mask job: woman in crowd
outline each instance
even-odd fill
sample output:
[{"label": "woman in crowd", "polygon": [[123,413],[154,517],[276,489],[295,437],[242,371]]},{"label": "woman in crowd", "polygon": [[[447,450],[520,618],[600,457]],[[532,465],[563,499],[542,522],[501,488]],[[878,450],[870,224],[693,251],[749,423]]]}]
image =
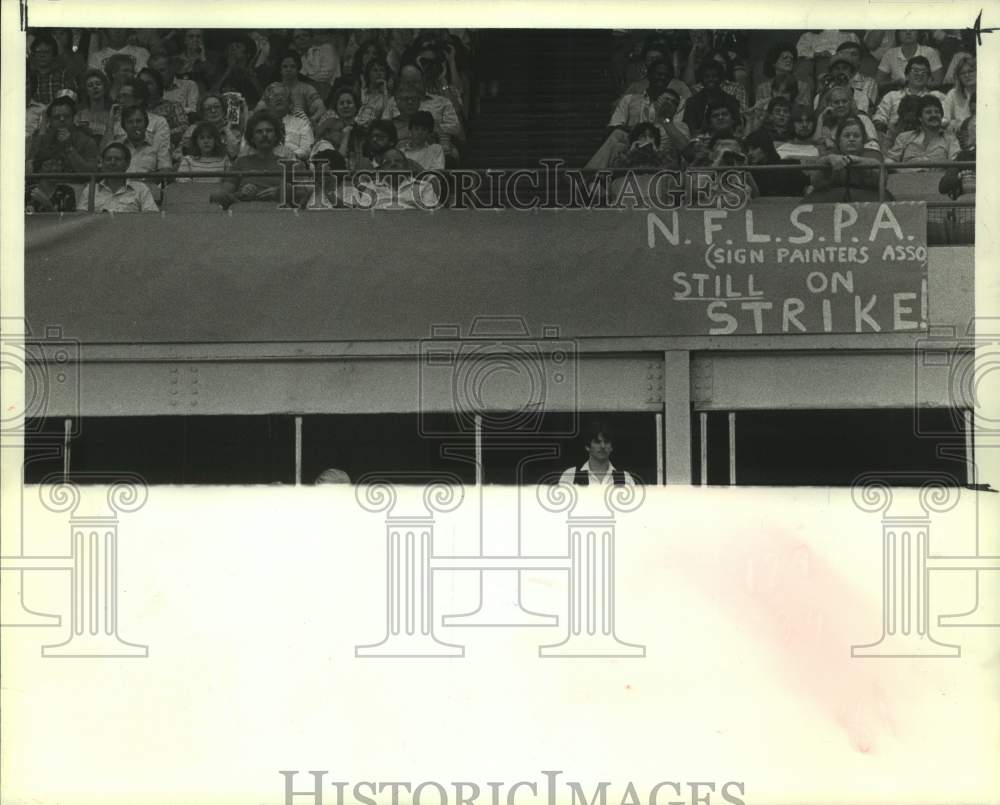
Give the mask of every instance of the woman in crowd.
[{"label": "woman in crowd", "polygon": [[943,69],[939,53],[935,48],[919,44],[919,30],[897,30],[897,45],[884,53],[879,63],[876,78],[880,88],[902,87],[906,80],[906,70],[909,60],[918,56],[926,58],[930,66],[930,86],[936,86],[941,83],[943,76]]},{"label": "woman in crowd", "polygon": [[100,143],[109,125],[111,125],[110,114],[112,103],[110,92],[111,84],[106,74],[99,70],[91,69],[85,72],[81,81],[80,103],[76,116],[75,124],[94,138],[96,144]]},{"label": "woman in crowd", "polygon": [[210,84],[212,69],[207,57],[202,29],[187,29],[184,33],[180,52],[177,57],[177,63],[176,76],[182,78],[194,81],[198,84],[200,90],[203,94]]},{"label": "woman in crowd", "polygon": [[227,208],[237,201],[279,201],[283,172],[279,159],[274,150],[283,142],[284,134],[282,123],[269,110],[257,110],[250,118],[246,127],[246,138],[253,149],[253,153],[238,157],[233,164],[233,171],[267,171],[275,174],[271,176],[236,177],[224,179],[221,188],[210,195],[210,201]]},{"label": "woman in crowd", "polygon": [[[869,147],[867,127],[858,115],[850,115],[840,120],[834,134],[833,149],[814,164],[825,166],[828,170],[812,172],[812,192],[808,197],[811,202],[854,202],[879,200],[879,167],[882,163],[880,151]],[[887,191],[884,199],[892,200]]]},{"label": "woman in crowd", "polygon": [[105,64],[105,73],[110,82],[109,94],[113,100],[117,99],[119,91],[125,82],[133,78],[135,74],[133,58],[126,54],[118,54],[110,57]]},{"label": "woman in crowd", "polygon": [[[779,99],[785,102],[782,106],[790,111],[799,85],[793,76],[779,75],[770,82],[771,92],[768,98],[759,100],[746,115],[746,130],[753,131],[766,125],[773,128],[775,123],[771,118],[773,108],[772,101]],[[782,127],[782,134],[791,134],[791,122],[789,117]]]},{"label": "woman in crowd", "polygon": [[943,109],[940,100],[931,94],[921,97],[918,115],[918,128],[913,131],[906,131],[898,135],[887,155],[888,160],[901,163],[924,162],[937,162],[953,160],[962,149],[956,136],[943,126]]},{"label": "woman in crowd", "polygon": [[[342,122],[344,126],[352,125],[354,122],[359,110],[357,99],[351,88],[343,86],[333,96],[333,106],[332,113]],[[324,118],[329,117],[332,112],[328,111]]]},{"label": "woman in crowd", "polygon": [[881,154],[878,132],[874,123],[869,116],[857,110],[853,91],[850,87],[834,86],[825,93],[819,104],[821,111],[818,118],[818,126],[815,138],[830,151],[836,151],[837,132],[844,120],[855,119],[859,121],[865,132],[865,148]]},{"label": "woman in crowd", "polygon": [[[214,126],[218,132],[230,159],[234,159],[238,156],[242,139],[239,122],[236,114],[231,115],[227,114],[226,101],[219,93],[210,93],[202,96],[199,102],[198,115],[199,119]],[[183,153],[191,153],[192,139],[196,126],[191,124],[182,137],[181,144]],[[240,109],[239,120],[246,120],[245,110]]]},{"label": "woman in crowd", "polygon": [[179,148],[181,140],[189,125],[188,115],[182,104],[176,101],[164,98],[163,94],[164,88],[163,79],[159,73],[147,67],[139,71],[138,77],[146,86],[148,94],[147,108],[149,112],[160,115],[166,120],[170,130],[170,140],[172,149]]},{"label": "woman in crowd", "polygon": [[382,115],[389,103],[395,88],[395,78],[386,62],[372,60],[367,66],[361,78],[359,94],[361,105],[357,118],[359,125],[368,125],[371,121],[381,119]]},{"label": "woman in crowd", "polygon": [[[373,40],[369,40],[358,47],[350,64],[350,69],[345,72],[359,82],[366,70],[369,63],[373,61],[385,61],[385,53],[379,49],[377,42]],[[347,60],[345,57],[345,68],[347,65]]]},{"label": "woman in crowd", "polygon": [[288,90],[291,95],[293,109],[303,112],[313,124],[317,124],[325,111],[326,107],[315,86],[307,81],[303,80],[301,55],[294,51],[288,50],[281,54],[278,61],[280,81]]},{"label": "woman in crowd", "polygon": [[955,79],[955,85],[946,94],[943,106],[944,116],[951,130],[956,132],[963,122],[973,114],[972,104],[976,89],[977,70],[975,57],[965,53],[960,53],[956,56]]},{"label": "woman in crowd", "polygon": [[[191,144],[182,157],[177,168],[178,174],[196,174],[200,173],[228,171],[232,163],[226,151],[226,147],[216,126],[206,121],[202,121],[194,126],[191,138]],[[220,183],[221,177],[199,178],[193,177],[178,177],[177,182],[203,182]]]}]

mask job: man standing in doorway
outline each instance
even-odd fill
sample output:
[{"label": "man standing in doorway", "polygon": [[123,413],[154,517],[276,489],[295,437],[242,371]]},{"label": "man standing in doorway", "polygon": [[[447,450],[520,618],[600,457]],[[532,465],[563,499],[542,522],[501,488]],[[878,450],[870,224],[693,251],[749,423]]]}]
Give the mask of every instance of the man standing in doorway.
[{"label": "man standing in doorway", "polygon": [[613,450],[612,435],[607,427],[598,422],[593,424],[584,431],[585,449],[589,459],[579,467],[574,466],[565,470],[560,477],[560,483],[584,486],[623,485],[635,485],[635,480],[627,471],[616,468],[609,459]]}]

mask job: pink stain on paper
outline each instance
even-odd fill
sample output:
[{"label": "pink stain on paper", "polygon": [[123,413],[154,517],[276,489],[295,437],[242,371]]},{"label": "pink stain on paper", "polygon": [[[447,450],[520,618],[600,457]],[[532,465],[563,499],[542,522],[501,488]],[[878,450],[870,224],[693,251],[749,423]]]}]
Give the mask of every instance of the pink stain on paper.
[{"label": "pink stain on paper", "polygon": [[852,659],[850,646],[878,639],[882,616],[832,566],[800,540],[778,533],[763,535],[743,534],[738,542],[728,543],[714,557],[687,555],[684,562],[687,577],[710,590],[713,603],[720,605],[749,635],[756,645],[776,659],[791,685],[843,729],[856,752],[867,754],[877,751],[881,739],[900,736],[906,699],[915,677],[929,673],[926,666],[916,668],[914,659]]}]

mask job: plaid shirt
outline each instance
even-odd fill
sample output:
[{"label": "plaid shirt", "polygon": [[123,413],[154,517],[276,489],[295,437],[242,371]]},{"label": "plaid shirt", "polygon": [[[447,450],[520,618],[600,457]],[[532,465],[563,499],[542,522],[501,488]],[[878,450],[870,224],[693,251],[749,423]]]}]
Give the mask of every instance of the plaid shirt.
[{"label": "plaid shirt", "polygon": [[38,81],[35,99],[47,105],[53,101],[60,90],[69,89],[76,91],[74,83],[65,71],[54,67],[47,74],[35,73]]}]

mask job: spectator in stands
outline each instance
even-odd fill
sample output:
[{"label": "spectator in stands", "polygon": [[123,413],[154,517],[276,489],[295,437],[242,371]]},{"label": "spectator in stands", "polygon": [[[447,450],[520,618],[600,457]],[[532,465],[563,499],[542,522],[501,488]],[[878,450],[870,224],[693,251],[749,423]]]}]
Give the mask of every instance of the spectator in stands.
[{"label": "spectator in stands", "polygon": [[[698,29],[690,31],[689,42],[690,46],[684,62],[684,69],[681,77],[685,84],[692,88],[699,80],[698,76],[703,64],[710,60],[713,47],[713,34],[711,30]],[[664,59],[666,55],[666,47],[664,43],[659,54],[659,59]]]},{"label": "spectator in stands", "polygon": [[[225,147],[227,154],[231,160],[238,156],[242,142],[242,137],[240,121],[241,117],[240,111],[235,109],[232,115],[227,114],[226,99],[216,93],[209,93],[202,96],[199,102],[199,109],[198,116],[202,122],[207,122],[215,126]],[[195,125],[191,125],[182,137],[181,145],[183,153],[191,153]]]},{"label": "spectator in stands", "polygon": [[345,126],[353,125],[358,113],[358,102],[353,90],[349,87],[345,86],[335,92],[333,96],[333,111]]},{"label": "spectator in stands", "polygon": [[175,70],[177,59],[162,52],[152,55],[149,61],[149,67],[161,77],[164,89],[162,93],[163,98],[169,101],[178,103],[187,115],[197,112],[200,92],[198,85],[195,81],[177,77]]},{"label": "spectator in stands", "polygon": [[[232,165],[225,144],[216,125],[206,121],[194,125],[189,149],[182,157],[177,168],[178,174],[192,174],[228,171]],[[222,181],[219,177],[204,178],[190,177],[178,177],[177,182],[205,182],[218,183]]]},{"label": "spectator in stands", "polygon": [[437,206],[438,198],[431,183],[414,179],[411,174],[411,168],[408,161],[401,151],[395,148],[388,148],[383,152],[378,174],[373,181],[362,180],[357,186],[349,184],[343,189],[343,202],[346,206],[367,209],[431,209]]},{"label": "spectator in stands", "polygon": [[[76,210],[76,193],[72,186],[53,179],[39,179],[28,183],[26,202],[26,212],[71,212]],[[62,157],[56,154],[39,153],[35,158],[32,166],[34,173],[62,173],[66,170]]]},{"label": "spectator in stands", "polygon": [[172,168],[169,151],[155,148],[148,133],[149,115],[140,104],[129,108],[123,112],[122,121],[125,136],[115,141],[123,143],[128,148],[130,156],[127,172],[133,173],[166,172]]},{"label": "spectator in stands", "polygon": [[816,77],[827,72],[829,60],[834,54],[839,46],[845,42],[861,43],[856,34],[848,31],[834,30],[814,30],[802,34],[798,40],[796,46],[799,59],[796,68],[797,75],[812,86],[816,85]]},{"label": "spectator in stands", "polygon": [[[957,200],[964,197],[974,201],[976,188],[975,167],[969,168],[950,168],[941,179],[939,183],[939,192],[948,195]],[[955,162],[976,162],[976,118],[974,114],[964,120],[958,131],[958,138],[962,148],[955,158]]]},{"label": "spectator in stands", "polygon": [[415,55],[415,63],[421,67],[424,77],[424,89],[428,95],[445,97],[450,101],[459,115],[463,114],[464,86],[458,69],[454,44],[448,40],[437,43],[428,40],[420,43]]},{"label": "spectator in stands", "polygon": [[956,136],[943,126],[943,108],[940,100],[931,94],[921,98],[918,116],[919,128],[914,131],[906,131],[899,134],[887,155],[887,161],[906,163],[919,162],[940,162],[954,160],[962,149]]},{"label": "spectator in stands", "polygon": [[35,97],[39,102],[46,104],[51,103],[62,89],[75,89],[75,83],[65,70],[56,64],[56,58],[59,52],[57,43],[51,35],[44,33],[36,33],[30,48],[31,57],[29,68],[36,80]]},{"label": "spectator in stands", "polygon": [[74,38],[80,34],[69,28],[52,28],[49,32],[58,45],[54,61],[55,66],[63,70],[68,78],[77,86],[80,78],[87,69],[87,60],[83,51],[74,51]]},{"label": "spectator in stands", "polygon": [[396,146],[397,140],[397,128],[391,121],[379,120],[372,123],[370,127],[367,141],[364,147],[364,155],[374,167],[379,167],[386,151]]},{"label": "spectator in stands", "polygon": [[89,69],[83,75],[81,88],[80,103],[75,122],[77,126],[88,133],[95,140],[95,144],[99,144],[111,122],[111,114],[112,100],[110,94],[110,81],[101,70]]},{"label": "spectator in stands", "polygon": [[179,77],[193,81],[198,85],[200,93],[205,92],[209,86],[212,69],[207,57],[202,29],[188,29],[184,31],[181,49],[177,56],[176,73]]},{"label": "spectator in stands", "polygon": [[[829,72],[820,77],[820,86],[824,89],[814,98],[814,106],[819,109],[826,106],[826,96],[830,89],[837,87],[849,88],[853,95],[854,108],[866,114],[870,112],[872,100],[866,89],[859,89],[854,86],[854,64],[851,58],[843,53],[838,53],[831,58]],[[847,47],[856,47],[850,42]]]},{"label": "spectator in stands", "polygon": [[[771,97],[775,86],[787,87],[787,81],[792,81],[795,87],[792,101],[806,105],[810,99],[810,85],[795,75],[797,56],[795,46],[784,41],[775,45],[768,51],[763,64],[763,74],[769,81],[760,83],[756,89],[756,102],[766,101]],[[775,84],[775,79],[786,79],[779,83]]]},{"label": "spectator in stands", "polygon": [[[148,92],[145,83],[137,79],[130,79],[123,84],[119,91],[118,104],[122,115],[115,118],[105,132],[103,146],[113,141],[122,142],[126,136],[122,123],[129,111],[136,106],[148,111]],[[154,113],[148,113],[147,139],[157,154],[157,164],[166,165],[171,164],[170,130],[168,123],[162,116]]]},{"label": "spectator in stands", "polygon": [[30,69],[26,74],[26,86],[25,137],[30,138],[40,129],[44,122],[47,105],[37,100],[35,96],[36,77]]},{"label": "spectator in stands", "polygon": [[262,88],[266,82],[260,73],[266,72],[253,69],[251,63],[254,52],[252,40],[242,33],[229,34],[225,52],[225,65],[219,69],[212,85],[214,91],[225,91],[229,88],[240,93],[246,100],[249,106],[255,106],[260,98]]},{"label": "spectator in stands", "polygon": [[129,56],[122,54],[110,56],[105,62],[105,72],[110,82],[110,95],[112,99],[117,101],[121,87],[128,81],[135,77],[135,69],[133,60]]},{"label": "spectator in stands", "polygon": [[921,58],[926,61],[929,73],[929,85],[935,86],[941,83],[943,76],[942,64],[938,51],[934,48],[919,44],[919,30],[898,30],[897,35],[897,46],[890,48],[882,57],[879,63],[876,79],[881,88],[898,88],[908,83],[909,68],[914,58]]},{"label": "spectator in stands", "polygon": [[874,116],[874,122],[879,131],[890,135],[894,141],[898,133],[896,130],[899,119],[900,103],[908,96],[921,97],[930,94],[935,95],[943,103],[946,97],[939,92],[930,90],[928,86],[932,70],[931,63],[923,56],[916,56],[907,63],[905,70],[906,85],[901,89],[888,91],[883,97]]},{"label": "spectator in stands", "polygon": [[[283,125],[284,137],[282,145],[275,149],[278,157],[292,157],[303,161],[309,156],[315,139],[310,121],[301,110],[293,108],[292,95],[284,84],[275,82],[269,85],[265,90],[262,102],[265,106]],[[249,152],[249,142],[243,149],[244,154]]]},{"label": "spectator in stands", "polygon": [[[827,166],[830,171],[813,171],[812,176],[812,192],[808,197],[810,201],[823,202],[854,202],[879,200],[879,167],[882,161],[880,152],[870,147],[869,133],[866,126],[858,116],[848,116],[840,121],[835,133],[834,148],[814,164]],[[885,198],[892,201],[891,196],[886,191]]]},{"label": "spectator in stands", "polygon": [[768,83],[770,90],[766,97],[758,101],[748,112],[746,116],[746,130],[754,131],[766,123],[771,106],[771,101],[776,98],[780,98],[788,102],[789,110],[794,101],[798,88],[798,82],[795,77],[787,74],[779,74]]},{"label": "spectator in stands", "polygon": [[73,124],[76,113],[76,105],[69,97],[58,97],[46,108],[46,128],[44,133],[39,132],[33,137],[29,153],[30,158],[40,154],[57,156],[62,159],[66,170],[74,172],[91,172],[96,170],[98,166],[97,147],[90,135]]},{"label": "spectator in stands", "polygon": [[975,56],[960,52],[956,57],[955,84],[946,94],[943,106],[945,120],[953,131],[957,131],[963,122],[972,115],[972,99],[975,95],[977,75]]},{"label": "spectator in stands", "polygon": [[315,86],[307,81],[302,80],[302,60],[300,54],[294,51],[285,51],[280,56],[278,60],[280,80],[290,93],[293,108],[304,113],[311,123],[317,123],[326,110],[326,106]]},{"label": "spectator in stands", "polygon": [[[129,180],[119,177],[113,177],[107,174],[121,174],[126,172],[130,157],[129,149],[123,143],[113,142],[105,146],[101,154],[101,173],[106,175],[96,184],[94,199],[94,212],[157,212],[158,208],[147,185],[141,181]],[[81,192],[77,201],[77,211],[88,211],[88,192]]]},{"label": "spectator in stands", "polygon": [[662,153],[662,132],[658,126],[650,122],[639,122],[628,133],[627,148],[616,151],[610,160],[609,167],[614,169],[627,168],[634,170],[647,169],[655,170],[674,166],[664,164]]},{"label": "spectator in stands", "polygon": [[278,201],[283,183],[282,165],[274,150],[284,141],[283,123],[268,109],[256,111],[247,122],[245,136],[254,152],[236,158],[233,167],[233,171],[262,171],[273,172],[272,176],[235,177],[223,180],[222,187],[210,196],[210,201],[227,208],[237,201]]},{"label": "spectator in stands", "polygon": [[360,81],[367,69],[368,64],[374,61],[385,61],[385,53],[379,49],[377,42],[370,40],[359,46],[355,52],[353,58],[348,62],[345,54],[344,68],[350,63],[350,69],[345,71],[356,81]]},{"label": "spectator in stands", "polygon": [[846,57],[851,64],[850,85],[855,92],[856,104],[860,110],[870,115],[877,106],[879,91],[876,81],[870,76],[863,73],[860,68],[863,60],[862,46],[854,42],[844,42],[838,47],[835,55],[831,61],[830,68],[832,72],[837,57]]},{"label": "spectator in stands", "polygon": [[700,88],[688,99],[681,113],[683,121],[692,133],[706,131],[708,127],[708,119],[706,115],[706,109],[709,104],[726,106],[730,111],[734,120],[739,120],[741,112],[739,102],[735,97],[725,92],[722,87],[725,74],[723,66],[713,60],[708,60],[701,65],[698,76]]},{"label": "spectator in stands", "polygon": [[131,29],[119,28],[104,29],[104,36],[107,42],[106,46],[90,53],[88,66],[93,69],[101,69],[110,74],[106,65],[110,58],[117,55],[123,55],[128,57],[132,64],[133,74],[146,66],[149,58],[149,52],[145,48],[127,43]]},{"label": "spectator in stands", "polygon": [[[688,85],[675,77],[674,70],[668,61],[662,57],[662,50],[653,48],[646,51],[643,73],[644,77],[633,82],[627,89],[622,98],[630,95],[641,97],[645,95],[650,84],[652,71],[656,73],[658,83],[665,83],[665,87],[675,92],[682,102],[691,96],[692,92]],[[659,56],[660,58],[650,60],[650,56]],[[618,103],[622,103],[620,98]]]},{"label": "spectator in stands", "polygon": [[292,32],[290,52],[296,52],[300,57],[298,72],[313,82],[319,91],[319,97],[324,100],[336,80],[341,74],[341,61],[336,49],[328,36],[322,32],[303,29],[296,29]]},{"label": "spectator in stands", "polygon": [[397,134],[397,146],[404,151],[409,147],[410,133],[409,125],[413,114],[420,110],[421,94],[419,90],[406,86],[398,89],[395,95],[395,103],[398,113],[393,119]]},{"label": "spectator in stands", "polygon": [[434,134],[434,121],[429,112],[415,110],[409,118],[409,138],[406,146],[400,145],[400,149],[409,161],[416,164],[421,170],[443,170],[445,166],[444,152],[440,145],[432,141]]},{"label": "spectator in stands", "polygon": [[821,147],[814,138],[817,126],[815,111],[808,105],[794,105],[791,110],[792,124],[792,137],[789,141],[776,144],[776,149],[780,158],[784,160],[794,160],[802,162],[817,158],[821,155]]},{"label": "spectator in stands", "polygon": [[818,118],[818,129],[815,137],[830,151],[836,150],[837,132],[844,121],[850,119],[857,119],[865,129],[866,135],[865,148],[881,154],[881,147],[875,122],[865,114],[858,111],[855,105],[853,89],[846,86],[835,86],[826,92],[821,111]]},{"label": "spectator in stands", "polygon": [[[610,130],[606,140],[586,165],[586,169],[602,169],[610,166],[613,155],[627,151],[629,146],[628,134],[637,124],[644,122],[659,123],[666,115],[672,119],[676,113],[676,104],[671,108],[666,96],[671,73],[669,66],[663,60],[649,65],[647,72],[646,89],[641,95],[625,94],[617,103],[608,124]],[[673,93],[674,99],[678,95]]]},{"label": "spectator in stands", "polygon": [[635,486],[635,480],[629,472],[616,468],[610,461],[613,450],[613,433],[604,423],[597,422],[589,424],[583,435],[584,448],[588,458],[582,465],[570,467],[563,472],[559,480],[560,484],[583,486]]},{"label": "spectator in stands", "polygon": [[780,95],[776,95],[769,101],[763,124],[755,129],[771,140],[773,145],[790,140],[793,136],[791,118],[791,100],[787,97]]},{"label": "spectator in stands", "polygon": [[[737,66],[725,49],[717,49],[710,52],[711,59],[721,65],[724,71],[724,79],[721,84],[721,89],[738,100],[741,113],[745,112],[749,106],[747,88],[744,82],[746,73],[744,64],[743,71],[744,81],[738,80],[736,74]],[[692,92],[696,92],[702,87],[696,83],[692,88]]]},{"label": "spectator in stands", "polygon": [[[754,171],[752,175],[761,196],[774,196],[797,197],[802,195],[809,183],[807,176],[801,171],[781,170],[765,171]],[[779,165],[782,159],[776,149],[774,138],[765,126],[753,132],[743,140],[742,149],[746,155],[748,164],[755,165]],[[783,104],[785,99],[772,99]]]},{"label": "spectator in stands", "polygon": [[[421,95],[420,110],[429,112],[432,116],[447,160],[453,165],[459,161],[461,143],[464,139],[464,131],[456,109],[449,99],[440,95],[430,95],[425,90],[423,73],[418,65],[406,64],[400,70],[399,89],[416,89]],[[394,100],[390,100],[383,114],[383,119],[391,120],[399,114]]]},{"label": "spectator in stands", "polygon": [[150,113],[159,115],[166,120],[169,128],[171,148],[176,148],[180,146],[182,136],[189,126],[188,115],[180,102],[169,100],[163,97],[163,80],[159,73],[147,67],[139,72],[138,78],[145,84],[148,98],[147,108]]},{"label": "spectator in stands", "polygon": [[357,115],[358,125],[367,126],[374,120],[381,119],[389,104],[391,95],[395,90],[395,79],[386,63],[380,60],[374,60],[368,63],[360,77],[359,86],[359,96],[361,100],[361,107]]}]

